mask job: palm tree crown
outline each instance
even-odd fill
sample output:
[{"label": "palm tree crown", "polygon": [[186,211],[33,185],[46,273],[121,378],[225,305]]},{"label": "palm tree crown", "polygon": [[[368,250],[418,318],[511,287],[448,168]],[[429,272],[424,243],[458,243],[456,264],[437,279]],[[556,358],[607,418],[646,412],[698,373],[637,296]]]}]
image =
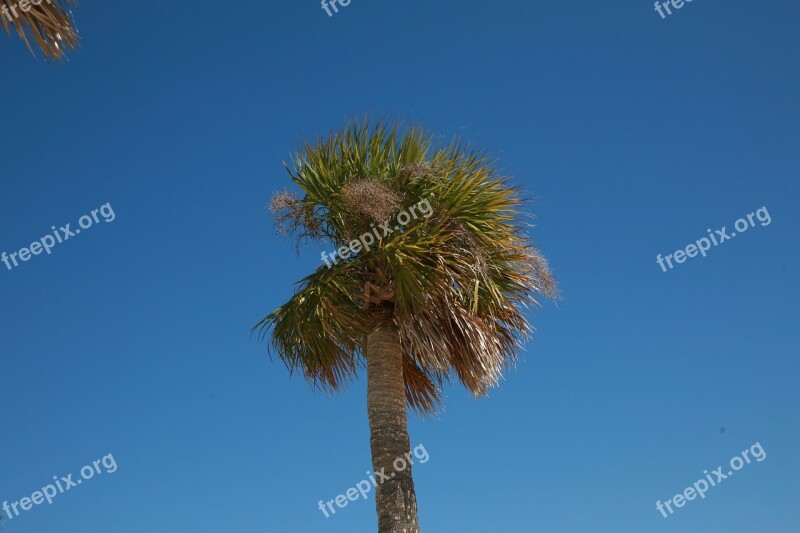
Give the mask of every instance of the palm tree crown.
[{"label": "palm tree crown", "polygon": [[308,381],[327,390],[339,390],[364,362],[366,336],[383,320],[390,320],[399,331],[406,400],[417,412],[430,413],[438,409],[442,383],[455,376],[470,391],[480,396],[497,383],[504,368],[515,361],[519,344],[532,331],[523,313],[526,306],[538,304],[537,297],[555,297],[558,291],[546,260],[529,241],[520,209],[522,202],[517,189],[496,171],[486,155],[457,142],[443,145],[419,127],[402,128],[397,123],[355,121],[317,141],[303,141],[287,170],[303,194],[279,193],[270,203],[281,230],[302,239],[317,240],[334,249],[350,249],[300,281],[293,297],[255,326],[264,335],[271,331],[271,349],[293,370],[301,370]]}]

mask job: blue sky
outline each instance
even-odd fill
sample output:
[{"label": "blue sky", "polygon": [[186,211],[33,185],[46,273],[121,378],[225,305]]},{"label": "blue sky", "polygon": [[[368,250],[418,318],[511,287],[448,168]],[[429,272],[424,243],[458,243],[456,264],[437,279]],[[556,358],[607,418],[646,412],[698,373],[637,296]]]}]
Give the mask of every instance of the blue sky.
[{"label": "blue sky", "polygon": [[[538,331],[522,362],[488,398],[476,400],[456,385],[447,388],[444,414],[432,420],[410,419],[411,443],[424,445],[431,459],[413,469],[423,532],[790,532],[800,520],[798,350],[798,209],[800,57],[797,3],[696,0],[662,21],[649,1],[588,2],[356,1],[329,18],[316,2],[85,2],[75,11],[83,46],[57,66],[32,58],[16,37],[0,36],[0,61],[8,81],[2,107],[0,251],[11,253],[109,202],[117,215],[9,271],[0,263],[0,311],[2,435],[0,442],[0,501],[15,501],[111,452],[119,467],[1,524],[0,532],[374,532],[374,499],[356,501],[327,520],[316,506],[361,481],[370,465],[364,379],[336,397],[314,392],[265,354],[249,327],[290,296],[293,283],[319,265],[319,245],[296,254],[292,244],[275,235],[265,206],[273,192],[290,186],[282,165],[302,134],[317,136],[364,112],[418,122],[446,137],[459,136],[497,155],[499,167],[535,198],[536,239],[559,277],[565,300],[530,313]],[[758,441],[767,454],[665,519],[655,508],[656,500],[666,500]],[[655,261],[764,206],[773,219],[665,273]]]}]

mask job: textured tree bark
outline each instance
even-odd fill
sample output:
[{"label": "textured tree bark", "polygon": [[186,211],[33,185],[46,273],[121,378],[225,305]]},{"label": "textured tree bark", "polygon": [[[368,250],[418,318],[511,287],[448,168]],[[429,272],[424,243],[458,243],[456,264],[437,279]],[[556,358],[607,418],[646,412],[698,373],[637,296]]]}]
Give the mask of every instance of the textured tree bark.
[{"label": "textured tree bark", "polygon": [[[368,390],[367,394],[368,414],[371,437],[370,441],[373,466],[377,483],[376,500],[379,533],[419,533],[416,499],[409,458],[411,450],[407,427],[407,414],[402,364],[403,360],[398,331],[392,321],[386,320],[368,335],[366,349]],[[401,459],[405,464],[405,470],[396,469],[395,462],[401,467]],[[388,477],[382,482],[379,473]]]}]

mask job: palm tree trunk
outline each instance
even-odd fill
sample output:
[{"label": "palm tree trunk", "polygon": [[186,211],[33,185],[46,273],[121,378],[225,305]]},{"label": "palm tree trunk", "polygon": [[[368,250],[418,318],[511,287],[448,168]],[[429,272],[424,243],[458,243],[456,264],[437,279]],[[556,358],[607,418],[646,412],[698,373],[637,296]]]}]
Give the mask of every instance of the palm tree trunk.
[{"label": "palm tree trunk", "polygon": [[[416,498],[411,470],[410,440],[408,435],[406,403],[402,364],[403,360],[398,329],[390,320],[386,320],[368,335],[366,349],[368,390],[367,395],[369,425],[371,432],[371,450],[376,482],[376,503],[379,533],[419,533]],[[401,459],[406,467],[400,471]],[[381,473],[387,477],[382,483]]]}]

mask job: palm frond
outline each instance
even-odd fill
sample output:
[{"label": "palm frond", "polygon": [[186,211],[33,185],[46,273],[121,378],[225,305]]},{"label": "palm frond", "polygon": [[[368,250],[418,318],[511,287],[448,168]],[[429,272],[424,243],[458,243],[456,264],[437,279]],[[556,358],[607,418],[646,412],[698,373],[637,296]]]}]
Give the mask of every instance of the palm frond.
[{"label": "palm frond", "polygon": [[7,33],[11,33],[12,28],[25,43],[29,50],[34,54],[31,41],[42,51],[46,59],[63,60],[66,48],[73,49],[78,45],[79,40],[69,8],[70,4],[77,5],[77,0],[40,0],[38,6],[28,0],[24,2],[27,9],[22,9],[20,0],[0,0],[0,20]]},{"label": "palm frond", "polygon": [[336,391],[355,374],[357,362],[363,352],[363,344],[367,331],[368,319],[357,299],[356,281],[346,264],[341,268],[327,270],[323,267],[301,281],[296,292],[288,302],[274,311],[255,326],[253,331],[258,331],[262,339],[271,332],[271,348],[293,373],[298,367],[310,383],[329,391]]}]

